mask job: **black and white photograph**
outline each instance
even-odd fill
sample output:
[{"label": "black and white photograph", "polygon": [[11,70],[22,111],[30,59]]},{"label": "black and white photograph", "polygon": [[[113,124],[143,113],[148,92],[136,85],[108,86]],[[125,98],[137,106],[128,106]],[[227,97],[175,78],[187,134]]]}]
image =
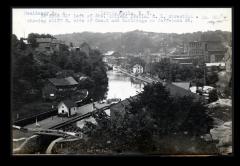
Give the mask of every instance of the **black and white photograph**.
[{"label": "black and white photograph", "polygon": [[232,8],[118,8],[12,8],[11,10],[12,17],[11,50],[11,148],[13,156],[32,155],[36,156],[43,155],[105,155],[109,156],[130,155],[141,155],[208,156],[233,156],[232,119],[233,112],[232,105]]}]

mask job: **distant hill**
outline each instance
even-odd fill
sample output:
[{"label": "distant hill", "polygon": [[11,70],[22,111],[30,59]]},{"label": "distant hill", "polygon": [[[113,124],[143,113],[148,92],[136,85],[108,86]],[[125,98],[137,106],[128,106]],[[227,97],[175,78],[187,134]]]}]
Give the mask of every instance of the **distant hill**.
[{"label": "distant hill", "polygon": [[65,34],[55,35],[56,38],[65,41],[69,45],[71,41],[74,46],[79,46],[82,42],[86,42],[92,46],[93,48],[97,48],[104,52],[110,50],[122,52],[133,53],[144,52],[147,48],[152,52],[159,52],[162,48],[162,43],[167,44],[168,48],[173,48],[182,43],[197,40],[202,40],[219,41],[226,42],[229,44],[231,43],[232,33],[224,31],[216,31],[198,32],[181,34],[171,33],[162,33],[148,32],[136,30],[132,31],[123,33],[118,32],[108,33],[99,33],[87,32],[77,33]]}]

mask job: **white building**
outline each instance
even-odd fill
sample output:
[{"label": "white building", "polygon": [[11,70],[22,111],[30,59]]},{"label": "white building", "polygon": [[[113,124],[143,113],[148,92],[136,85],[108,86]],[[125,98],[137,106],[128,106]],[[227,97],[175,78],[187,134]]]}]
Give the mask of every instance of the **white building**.
[{"label": "white building", "polygon": [[133,73],[138,74],[144,73],[143,72],[143,67],[141,65],[137,64],[133,66]]},{"label": "white building", "polygon": [[77,112],[77,107],[76,103],[70,100],[63,100],[65,101],[61,101],[58,105],[58,115],[63,116],[71,117],[72,116],[76,114]]}]

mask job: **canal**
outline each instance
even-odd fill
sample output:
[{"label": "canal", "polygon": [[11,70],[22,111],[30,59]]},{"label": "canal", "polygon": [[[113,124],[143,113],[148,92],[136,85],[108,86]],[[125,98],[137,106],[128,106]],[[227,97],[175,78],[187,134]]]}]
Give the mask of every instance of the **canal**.
[{"label": "canal", "polygon": [[[131,78],[131,77],[123,73],[117,71],[111,70],[107,72],[108,80],[108,86],[107,97],[106,99],[118,98],[122,100],[123,100],[130,97],[131,96],[135,96],[135,95],[143,90],[144,84],[141,80]],[[95,119],[91,117],[77,122],[76,121],[76,126],[82,129],[86,121],[89,121],[95,124],[96,124],[96,121],[94,120]],[[105,110],[106,114],[110,116],[110,109],[106,109],[108,110]]]},{"label": "canal", "polygon": [[122,100],[123,100],[132,96],[136,95],[137,93],[142,91],[144,86],[143,82],[137,79],[134,79],[127,75],[119,72],[117,71],[111,70],[107,72],[108,80],[108,86],[107,99],[115,98],[119,98]]}]

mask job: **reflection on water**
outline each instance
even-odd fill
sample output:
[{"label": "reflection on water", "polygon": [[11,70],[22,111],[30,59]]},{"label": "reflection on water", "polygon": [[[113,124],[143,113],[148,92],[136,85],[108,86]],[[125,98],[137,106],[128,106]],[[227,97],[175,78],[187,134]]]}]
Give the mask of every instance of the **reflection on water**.
[{"label": "reflection on water", "polygon": [[143,89],[144,85],[142,81],[136,79],[132,79],[132,78],[122,73],[120,73],[116,71],[108,71],[107,73],[109,81],[108,82],[108,90],[107,99],[114,98],[119,98],[123,100],[131,96],[133,96],[137,94],[137,92],[141,92]]},{"label": "reflection on water", "polygon": [[[143,82],[137,79],[134,79],[122,73],[120,73],[116,71],[109,71],[107,72],[108,78],[108,86],[107,99],[114,98],[119,98],[122,100],[123,100],[130,97],[131,96],[133,96],[137,94],[137,92],[141,92],[142,91],[144,86]],[[82,129],[86,122],[86,120],[81,120],[76,123],[76,125]],[[89,122],[95,123],[95,120],[92,118],[88,118]],[[110,115],[110,109],[109,109],[105,111],[109,117]]]}]

